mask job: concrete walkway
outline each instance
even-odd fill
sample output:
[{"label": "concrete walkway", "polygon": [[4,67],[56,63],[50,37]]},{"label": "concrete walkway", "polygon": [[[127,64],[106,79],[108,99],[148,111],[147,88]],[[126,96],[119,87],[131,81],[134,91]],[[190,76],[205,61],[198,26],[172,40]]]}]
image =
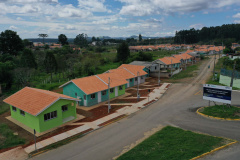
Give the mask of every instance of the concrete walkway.
[{"label": "concrete walkway", "polygon": [[[119,109],[114,113],[99,119],[92,122],[84,122],[72,124],[68,124],[71,125],[83,125],[79,127],[78,127],[60,134],[54,136],[36,143],[38,149],[40,149],[49,145],[60,141],[70,137],[88,130],[91,129],[95,130],[96,129],[100,128],[100,125],[117,117],[124,115],[129,115],[136,112],[145,107],[144,104],[145,104],[152,100],[157,100],[166,92],[167,88],[166,87],[171,83],[164,83],[162,86],[158,87],[155,88],[149,95],[149,101],[147,97],[143,97],[147,99],[141,101],[137,103],[127,103],[123,105],[130,105]],[[35,144],[34,144],[22,149],[28,154],[34,151],[35,149]],[[5,152],[1,154],[0,153],[0,158],[4,153],[5,155]],[[110,104],[113,105],[120,105],[118,104]],[[20,150],[19,147],[18,150]],[[13,150],[8,151],[9,152]],[[19,158],[20,160],[22,159],[20,158]]]}]

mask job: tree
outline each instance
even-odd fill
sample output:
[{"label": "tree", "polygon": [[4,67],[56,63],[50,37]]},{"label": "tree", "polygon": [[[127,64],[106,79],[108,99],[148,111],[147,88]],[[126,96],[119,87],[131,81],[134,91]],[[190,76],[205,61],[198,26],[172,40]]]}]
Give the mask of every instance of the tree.
[{"label": "tree", "polygon": [[47,73],[51,73],[51,81],[52,79],[52,73],[57,71],[57,62],[54,55],[52,51],[47,51],[46,54],[44,61],[44,65]]},{"label": "tree", "polygon": [[6,54],[17,55],[18,52],[22,50],[23,50],[24,46],[22,41],[20,37],[16,34],[18,33],[10,30],[6,30],[3,32],[1,32],[0,37],[0,54],[2,51],[2,54]]},{"label": "tree", "polygon": [[125,42],[123,42],[118,46],[117,51],[117,61],[122,61],[123,63],[126,62],[126,61],[130,55],[130,52],[128,44],[124,41]]},{"label": "tree", "polygon": [[43,38],[43,45],[44,43],[44,38],[48,37],[48,34],[39,34],[38,36]]},{"label": "tree", "polygon": [[140,33],[139,35],[139,41],[141,42],[142,41],[142,37]]},{"label": "tree", "polygon": [[92,42],[96,41],[96,39],[93,35],[92,40]]},{"label": "tree", "polygon": [[32,50],[28,49],[24,49],[24,50],[21,56],[21,65],[22,67],[33,68],[37,69],[37,64],[35,60],[35,58],[32,52]]},{"label": "tree", "polygon": [[152,53],[145,53],[141,51],[140,51],[137,56],[136,59],[136,60],[141,61],[152,61],[153,60],[153,56]]},{"label": "tree", "polygon": [[0,94],[2,94],[2,84],[6,84],[5,90],[6,89],[10,89],[12,85],[13,81],[13,76],[11,72],[15,66],[13,62],[12,61],[8,61],[4,63],[2,62],[0,62]]},{"label": "tree", "polygon": [[33,44],[33,43],[28,40],[29,39],[24,39],[23,41],[24,47],[30,47],[31,48]]},{"label": "tree", "polygon": [[88,35],[83,33],[78,35],[77,35],[75,39],[74,40],[74,44],[77,45],[78,45],[82,48],[83,47],[87,47],[88,45],[87,36]]},{"label": "tree", "polygon": [[62,46],[64,45],[68,45],[68,41],[66,40],[68,40],[66,35],[62,34],[61,34],[58,36],[58,40],[60,44],[61,42]]}]

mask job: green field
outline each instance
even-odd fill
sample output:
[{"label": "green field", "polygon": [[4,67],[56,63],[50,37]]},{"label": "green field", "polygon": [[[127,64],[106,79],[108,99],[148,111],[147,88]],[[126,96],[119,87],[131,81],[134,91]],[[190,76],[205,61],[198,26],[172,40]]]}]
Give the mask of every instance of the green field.
[{"label": "green field", "polygon": [[187,69],[186,70],[182,70],[181,72],[177,74],[172,77],[171,78],[171,79],[176,80],[183,79],[184,78],[193,77],[194,75],[194,71],[198,70],[198,66],[199,67],[201,63],[200,63],[187,67]]},{"label": "green field", "polygon": [[190,131],[186,131],[182,129],[169,126],[167,126],[150,137],[129,151],[118,158],[117,160],[188,160],[195,157],[212,150],[217,147],[219,147],[225,144],[225,139],[217,137],[195,133]]},{"label": "green field", "polygon": [[5,124],[0,124],[0,149],[12,147],[26,143],[25,142],[25,140],[21,138],[16,135],[15,136],[10,128],[9,130],[9,127]]},{"label": "green field", "polygon": [[206,107],[201,111],[200,112],[206,115],[213,116],[213,117],[226,118],[236,119],[240,119],[240,108],[238,107],[233,107],[235,106],[228,107],[224,105],[216,105],[214,106]]},{"label": "green field", "polygon": [[9,105],[3,102],[0,104],[0,115],[8,111],[9,109]]}]

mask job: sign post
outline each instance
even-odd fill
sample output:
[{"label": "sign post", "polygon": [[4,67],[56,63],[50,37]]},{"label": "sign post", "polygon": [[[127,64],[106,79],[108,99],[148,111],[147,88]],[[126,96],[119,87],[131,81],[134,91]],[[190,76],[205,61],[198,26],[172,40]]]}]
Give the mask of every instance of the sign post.
[{"label": "sign post", "polygon": [[37,151],[36,142],[36,138],[35,133],[36,135],[36,130],[34,128],[34,135],[35,147],[35,151]]},{"label": "sign post", "polygon": [[212,101],[215,102],[219,102],[227,104],[231,104],[232,87],[223,86],[207,84],[204,84],[203,87],[203,99],[206,100]]}]

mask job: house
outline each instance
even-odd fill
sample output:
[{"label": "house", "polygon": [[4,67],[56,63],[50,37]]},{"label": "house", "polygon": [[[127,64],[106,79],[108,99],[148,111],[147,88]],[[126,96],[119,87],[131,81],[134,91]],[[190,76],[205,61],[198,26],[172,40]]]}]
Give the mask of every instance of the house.
[{"label": "house", "polygon": [[190,62],[192,62],[192,61],[194,57],[190,55],[185,52],[185,53],[180,54],[172,56],[178,59],[180,62],[181,60],[181,64],[186,64]]},{"label": "house", "polygon": [[24,125],[39,133],[52,129],[61,125],[69,121],[76,119],[77,115],[76,114],[76,101],[80,101],[80,100],[61,94],[49,91],[38,89],[26,87],[21,90],[17,92],[9,97],[3,100],[6,103],[10,105],[11,114],[11,118],[15,119],[23,125]]},{"label": "house", "polygon": [[165,58],[161,58],[156,61],[157,62],[161,64],[161,70],[162,68],[165,69],[169,69],[174,68],[172,69],[178,68],[180,67],[181,61],[178,59],[174,57],[163,57]]},{"label": "house", "polygon": [[[63,94],[72,97],[83,100],[79,103],[79,105],[84,106],[91,106],[99,103],[108,100],[108,94],[110,98],[112,98],[125,94],[125,84],[129,83],[125,80],[125,79],[114,73],[104,73],[102,74],[94,75],[92,76],[75,79],[71,80],[68,82],[60,86],[59,88],[63,87]],[[108,86],[109,80],[110,78],[110,88],[108,91]]]},{"label": "house", "polygon": [[138,84],[144,83],[145,81],[145,77],[147,76],[147,72],[143,71],[145,67],[144,66],[128,65],[122,65],[122,68],[120,65],[120,68],[114,69],[107,71],[109,73],[114,73],[118,75],[120,77],[125,79],[125,80],[129,83],[125,84],[125,88],[133,87],[134,86]]},{"label": "house", "polygon": [[[144,66],[137,65],[123,64],[117,68],[120,69],[124,69],[130,73],[134,76],[134,86],[138,84],[144,83],[145,81],[146,76],[147,78],[148,72],[147,74],[148,69]],[[128,83],[130,83],[129,80]],[[128,86],[131,87],[131,85]]]}]

